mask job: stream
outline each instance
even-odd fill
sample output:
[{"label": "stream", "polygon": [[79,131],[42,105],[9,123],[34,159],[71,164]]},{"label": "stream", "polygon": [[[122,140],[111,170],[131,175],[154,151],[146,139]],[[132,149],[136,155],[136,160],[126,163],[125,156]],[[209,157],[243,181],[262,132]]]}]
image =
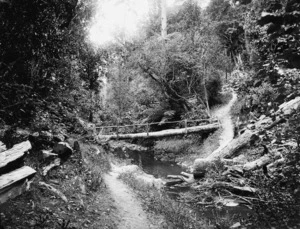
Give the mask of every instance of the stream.
[{"label": "stream", "polygon": [[[186,169],[180,166],[174,162],[163,162],[155,160],[153,156],[151,156],[151,152],[141,154],[133,159],[133,163],[138,165],[147,173],[152,175],[156,178],[166,179],[167,175],[180,175],[181,172],[187,172]],[[234,125],[231,118],[230,114],[231,108],[237,99],[237,96],[235,92],[232,92],[232,97],[230,101],[226,104],[220,107],[218,107],[212,110],[212,116],[218,118],[222,126],[222,130],[219,139],[219,149],[225,147],[234,137]],[[248,213],[251,213],[251,210],[247,208],[242,206],[228,207],[222,206],[224,207],[213,206],[205,209],[198,213],[208,219],[212,219],[216,217],[216,213],[220,216],[231,215],[229,216],[240,215],[246,217]],[[194,191],[191,190],[189,185],[174,185],[176,186],[166,187],[167,192],[171,198],[176,199],[183,193],[191,193]]]}]

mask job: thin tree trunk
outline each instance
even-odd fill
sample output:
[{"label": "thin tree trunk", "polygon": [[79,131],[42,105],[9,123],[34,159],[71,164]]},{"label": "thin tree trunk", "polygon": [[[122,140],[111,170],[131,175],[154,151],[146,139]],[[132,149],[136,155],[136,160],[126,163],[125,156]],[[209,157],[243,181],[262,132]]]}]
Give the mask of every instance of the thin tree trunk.
[{"label": "thin tree trunk", "polygon": [[134,133],[130,134],[123,134],[103,135],[98,135],[99,141],[103,140],[122,139],[128,139],[149,138],[156,138],[170,136],[180,135],[184,135],[190,133],[209,133],[213,132],[219,128],[219,123],[212,123],[214,124],[210,124],[199,126],[190,127],[178,129],[169,129],[161,131],[151,132]]},{"label": "thin tree trunk", "polygon": [[164,39],[166,38],[167,34],[167,19],[166,4],[166,0],[161,0],[161,34]]}]

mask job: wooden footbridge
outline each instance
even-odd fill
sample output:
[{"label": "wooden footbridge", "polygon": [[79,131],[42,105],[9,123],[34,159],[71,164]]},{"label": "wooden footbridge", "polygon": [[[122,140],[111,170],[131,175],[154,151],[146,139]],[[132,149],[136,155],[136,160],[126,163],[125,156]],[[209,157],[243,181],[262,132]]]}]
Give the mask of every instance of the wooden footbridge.
[{"label": "wooden footbridge", "polygon": [[[194,133],[207,133],[212,132],[216,130],[220,127],[220,123],[218,119],[212,118],[214,119],[183,120],[179,121],[165,122],[163,123],[159,122],[136,124],[127,125],[105,126],[96,126],[96,129],[99,140],[122,139],[150,138],[155,138],[171,136],[180,135],[184,135]],[[150,132],[151,126],[158,125],[158,126],[163,124],[179,124],[180,128],[173,129],[169,129],[158,131]]]}]

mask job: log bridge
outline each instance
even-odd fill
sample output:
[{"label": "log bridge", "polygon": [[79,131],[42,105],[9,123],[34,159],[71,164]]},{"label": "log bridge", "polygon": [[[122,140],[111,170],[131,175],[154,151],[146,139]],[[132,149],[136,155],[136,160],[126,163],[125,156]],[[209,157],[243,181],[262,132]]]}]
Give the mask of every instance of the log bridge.
[{"label": "log bridge", "polygon": [[100,140],[113,140],[126,139],[149,138],[157,138],[170,136],[191,134],[194,133],[209,133],[214,131],[218,129],[221,125],[218,119],[201,119],[197,120],[185,120],[169,122],[165,122],[162,124],[180,124],[184,128],[172,129],[166,129],[166,130],[150,132],[151,125],[160,125],[163,123],[156,122],[152,123],[148,123],[127,125],[119,126],[121,125],[111,126],[96,126],[97,135]]},{"label": "log bridge", "polygon": [[28,189],[28,180],[34,176],[36,172],[34,169],[28,166],[24,166],[24,162],[23,160],[26,155],[26,152],[31,149],[31,145],[29,141],[27,141],[14,145],[11,149],[7,150],[4,148],[0,148],[0,205],[11,199],[21,194]]}]

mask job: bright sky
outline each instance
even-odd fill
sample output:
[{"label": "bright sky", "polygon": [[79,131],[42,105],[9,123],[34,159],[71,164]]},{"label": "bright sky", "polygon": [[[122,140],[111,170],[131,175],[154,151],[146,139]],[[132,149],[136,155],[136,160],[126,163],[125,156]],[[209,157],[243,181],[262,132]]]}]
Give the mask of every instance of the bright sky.
[{"label": "bright sky", "polygon": [[[98,3],[94,20],[89,31],[89,38],[91,42],[97,46],[99,46],[114,42],[116,37],[119,37],[119,39],[127,39],[134,36],[138,36],[139,26],[141,21],[145,19],[148,11],[148,0],[131,0],[129,4],[125,4],[122,0],[109,0],[105,1],[101,0],[98,0]],[[210,0],[198,0],[200,7],[206,7]],[[167,0],[167,6],[172,6],[176,0]]]}]

